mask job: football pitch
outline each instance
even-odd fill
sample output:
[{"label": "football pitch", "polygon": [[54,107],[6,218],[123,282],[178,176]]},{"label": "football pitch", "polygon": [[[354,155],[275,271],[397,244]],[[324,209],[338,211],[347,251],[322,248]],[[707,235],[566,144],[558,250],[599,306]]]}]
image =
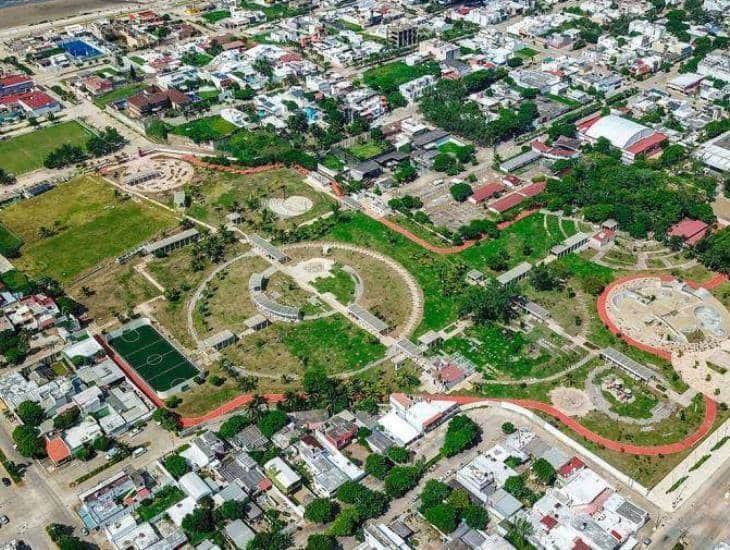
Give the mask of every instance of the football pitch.
[{"label": "football pitch", "polygon": [[143,325],[125,331],[120,335],[109,340],[109,344],[145,381],[155,392],[165,392],[190,379],[198,374],[198,369],[150,325]]}]

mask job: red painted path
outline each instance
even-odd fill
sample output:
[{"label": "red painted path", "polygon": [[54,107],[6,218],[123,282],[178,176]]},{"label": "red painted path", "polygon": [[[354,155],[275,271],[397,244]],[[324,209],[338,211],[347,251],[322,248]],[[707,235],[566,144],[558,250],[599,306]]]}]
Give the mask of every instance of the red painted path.
[{"label": "red painted path", "polygon": [[530,400],[516,399],[497,399],[467,396],[457,396],[446,394],[423,396],[433,399],[438,399],[456,402],[463,406],[478,403],[488,403],[505,402],[514,404],[530,410],[546,413],[561,422],[579,435],[610,450],[634,455],[653,456],[681,453],[689,449],[706,436],[711,430],[717,415],[717,403],[704,395],[705,409],[705,416],[701,424],[696,431],[681,441],[669,444],[653,446],[635,445],[606,438],[592,431],[554,407],[545,403]]}]

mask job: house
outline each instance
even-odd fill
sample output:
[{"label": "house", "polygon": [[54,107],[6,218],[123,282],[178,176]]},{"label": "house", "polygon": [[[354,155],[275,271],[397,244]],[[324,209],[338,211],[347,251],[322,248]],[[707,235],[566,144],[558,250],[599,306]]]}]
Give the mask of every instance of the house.
[{"label": "house", "polygon": [[190,105],[192,101],[188,95],[174,88],[163,90],[156,86],[151,86],[126,99],[130,116],[137,118],[141,118],[163,110],[171,109],[183,109]]},{"label": "house", "polygon": [[231,442],[238,447],[248,452],[255,451],[261,451],[267,449],[270,444],[269,440],[263,434],[256,425],[252,424],[242,430],[232,438]]},{"label": "house", "polygon": [[256,534],[240,519],[235,519],[237,520],[228,523],[224,528],[224,533],[226,537],[233,545],[236,549],[245,550],[248,546],[249,542],[253,540]]},{"label": "house", "polygon": [[189,497],[196,502],[205,497],[212,495],[213,492],[206,482],[195,472],[188,472],[178,479],[178,485],[186,494]]},{"label": "house", "polygon": [[96,96],[110,92],[113,88],[113,84],[111,80],[94,74],[87,77],[82,80],[82,85],[92,96]]},{"label": "house", "polygon": [[391,410],[379,419],[378,423],[382,432],[401,446],[407,445],[428,431],[432,430],[456,412],[458,405],[451,401],[434,400],[423,398],[412,398],[400,393],[395,393],[390,396]]},{"label": "house", "polygon": [[675,237],[681,239],[686,246],[694,246],[705,237],[710,227],[708,224],[700,220],[688,218],[684,218],[672,226],[671,226],[667,234],[670,238]]},{"label": "house", "polygon": [[474,190],[473,194],[466,200],[471,203],[477,205],[482,203],[488,199],[495,197],[505,190],[505,186],[500,183],[489,183]]},{"label": "house", "polygon": [[207,431],[190,441],[188,448],[180,453],[186,460],[196,468],[200,469],[217,462],[224,455],[225,451],[224,443],[216,434],[211,431]]},{"label": "house", "polygon": [[27,117],[38,118],[61,110],[61,104],[49,95],[44,92],[38,91],[29,91],[21,93],[10,95],[0,97],[0,105],[4,105],[22,112]]},{"label": "house", "polygon": [[332,416],[320,429],[326,439],[337,449],[341,449],[346,446],[354,439],[357,434],[358,429],[356,424],[348,421],[338,416]]},{"label": "house", "polygon": [[59,434],[51,437],[46,437],[45,447],[48,458],[56,465],[62,464],[71,458],[71,451]]},{"label": "house", "polygon": [[0,97],[8,96],[25,93],[29,91],[33,88],[34,84],[32,79],[25,75],[19,74],[10,74],[0,77]]},{"label": "house", "polygon": [[293,492],[301,486],[302,478],[285,462],[279,456],[264,463],[264,470],[275,486],[281,491],[286,494]]}]

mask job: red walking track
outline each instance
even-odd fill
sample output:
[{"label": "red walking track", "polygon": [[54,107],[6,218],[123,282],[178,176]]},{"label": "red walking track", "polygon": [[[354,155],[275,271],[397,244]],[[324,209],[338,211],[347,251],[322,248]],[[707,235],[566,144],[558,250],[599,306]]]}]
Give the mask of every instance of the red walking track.
[{"label": "red walking track", "polygon": [[[452,401],[462,405],[503,402],[511,403],[527,409],[544,413],[561,422],[579,435],[594,443],[613,451],[636,455],[653,456],[680,453],[686,451],[707,435],[711,430],[717,415],[717,403],[705,395],[705,417],[697,430],[681,441],[669,444],[652,446],[635,445],[608,439],[592,431],[554,407],[545,403],[531,400],[513,399],[500,399],[466,396],[429,394],[422,396],[427,398]],[[607,297],[612,288],[626,281],[648,275],[633,275],[613,281],[599,297],[597,306],[599,315],[611,332],[620,336],[630,344],[670,361],[672,357],[665,351],[645,345],[622,334],[607,315],[605,306]],[[188,428],[220,418],[249,403],[253,399],[253,394],[242,394],[202,416],[182,417],[180,421],[182,428]],[[106,342],[101,336],[97,335],[96,339],[108,354],[137,387],[159,408],[164,408],[165,404],[147,384]],[[436,247],[414,235],[394,222],[375,216],[382,223],[432,252],[443,254],[452,254],[457,253],[474,244],[470,241],[461,246],[445,248]],[[283,165],[271,165],[242,169],[208,163],[190,155],[186,160],[199,166],[215,170],[243,174],[251,174],[281,167]],[[727,275],[717,275],[705,284],[701,285],[693,281],[687,281],[691,286],[712,289],[728,280]],[[284,400],[284,394],[270,393],[261,396],[269,403],[277,403]],[[535,212],[532,210],[523,212],[513,220],[502,223],[500,230]],[[294,169],[304,174],[306,170],[300,166]],[[658,276],[665,280],[673,280],[672,276]]]}]

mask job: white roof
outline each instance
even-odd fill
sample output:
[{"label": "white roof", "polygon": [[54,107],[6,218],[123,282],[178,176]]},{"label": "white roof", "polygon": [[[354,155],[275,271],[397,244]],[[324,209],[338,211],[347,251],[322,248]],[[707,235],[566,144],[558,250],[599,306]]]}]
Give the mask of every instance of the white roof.
[{"label": "white roof", "polygon": [[93,338],[90,337],[65,347],[63,351],[67,357],[72,358],[76,356],[91,357],[103,351],[103,349],[97,341]]},{"label": "white roof", "polygon": [[704,79],[704,75],[699,74],[695,73],[685,73],[677,76],[669,81],[668,85],[680,88],[684,88],[693,86],[699,82]]},{"label": "white roof", "polygon": [[393,411],[391,411],[379,419],[378,423],[382,426],[384,433],[402,445],[407,445],[419,437],[420,432]]},{"label": "white roof", "polygon": [[285,462],[281,458],[277,457],[265,463],[264,468],[267,474],[275,477],[278,483],[286,488],[293,486],[301,480],[301,477]]},{"label": "white roof", "polygon": [[194,472],[189,472],[181,477],[178,481],[178,484],[183,491],[190,497],[197,501],[206,496],[210,496],[212,492],[209,486]]},{"label": "white roof", "polygon": [[407,419],[410,424],[417,428],[422,432],[426,429],[430,421],[435,417],[446,412],[455,407],[455,403],[450,401],[442,401],[436,400],[430,401],[424,400],[420,400],[415,402],[406,410]]},{"label": "white roof", "polygon": [[190,497],[185,497],[184,499],[168,508],[166,511],[171,520],[176,526],[180,527],[185,516],[193,512],[196,506],[196,500]]},{"label": "white roof", "polygon": [[569,497],[573,505],[578,505],[587,504],[593,502],[597,496],[610,486],[606,481],[592,470],[585,468],[579,472],[577,476],[561,490]]},{"label": "white roof", "polygon": [[606,138],[613,145],[621,149],[625,149],[637,141],[651,134],[652,130],[647,127],[633,121],[614,115],[609,115],[599,119],[586,131],[586,135],[595,139],[602,137]]},{"label": "white roof", "polygon": [[193,464],[199,468],[203,468],[207,466],[210,462],[210,460],[206,454],[196,445],[191,444],[188,448],[181,452],[180,455],[184,457],[187,461]]}]

